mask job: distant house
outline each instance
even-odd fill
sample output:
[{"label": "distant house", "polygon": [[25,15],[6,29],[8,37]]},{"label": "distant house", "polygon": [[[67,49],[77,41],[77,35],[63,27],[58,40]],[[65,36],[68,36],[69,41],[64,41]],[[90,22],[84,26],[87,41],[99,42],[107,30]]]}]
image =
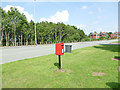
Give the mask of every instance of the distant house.
[{"label": "distant house", "polygon": [[[90,36],[90,39],[99,39],[101,37],[107,38],[108,34],[109,33],[104,32],[100,32],[100,34],[94,33],[93,32]],[[112,38],[120,38],[120,32],[116,32],[114,33],[113,33],[109,36]]]},{"label": "distant house", "polygon": [[116,38],[120,37],[120,32],[116,32],[110,35],[111,38]]},{"label": "distant house", "polygon": [[100,37],[97,33],[94,33],[90,35],[90,39],[96,39]]},{"label": "distant house", "polygon": [[100,34],[94,33],[93,32],[90,36],[91,39],[99,39],[101,37],[106,37],[107,36],[106,32],[101,32]]},{"label": "distant house", "polygon": [[105,32],[101,32],[100,35],[100,37],[106,37],[108,34]]}]

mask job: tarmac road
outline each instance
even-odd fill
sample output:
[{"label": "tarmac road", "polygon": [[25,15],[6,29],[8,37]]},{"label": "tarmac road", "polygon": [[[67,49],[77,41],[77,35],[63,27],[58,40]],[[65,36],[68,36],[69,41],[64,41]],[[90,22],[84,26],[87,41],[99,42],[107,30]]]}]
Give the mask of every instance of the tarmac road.
[{"label": "tarmac road", "polygon": [[[1,60],[0,64],[2,64],[15,61],[24,59],[28,58],[37,57],[41,56],[55,53],[55,44],[48,44],[50,45],[45,45],[29,46],[24,46],[8,47],[0,47],[0,62]],[[72,50],[76,49],[81,48],[92,46],[98,45],[101,44],[108,44],[114,41],[118,41],[116,40],[107,40],[103,41],[97,41],[85,42],[69,43],[64,44],[67,45],[65,44],[69,45],[68,44],[72,45]]]}]

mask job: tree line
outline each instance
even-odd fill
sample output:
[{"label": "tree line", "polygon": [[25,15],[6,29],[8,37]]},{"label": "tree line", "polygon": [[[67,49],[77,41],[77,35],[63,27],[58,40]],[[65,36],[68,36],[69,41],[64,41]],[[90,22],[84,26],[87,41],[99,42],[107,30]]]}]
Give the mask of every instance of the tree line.
[{"label": "tree line", "polygon": [[[9,11],[7,12],[5,12],[0,6],[0,16],[1,14],[0,21],[1,19],[0,28],[0,42],[1,40],[0,44],[4,46],[13,46],[30,45],[34,45],[35,43],[35,32],[34,30],[35,26],[35,22],[31,20],[32,21],[28,22],[26,17],[23,12],[22,15],[15,7],[11,7]],[[78,28],[74,26],[66,25],[63,23],[58,22],[58,23],[49,22],[45,21],[46,22],[37,22],[36,25],[36,29],[37,43],[40,44],[48,44],[60,42],[77,42],[84,41],[88,40],[88,36],[86,35],[85,34],[83,30],[79,29]]]}]

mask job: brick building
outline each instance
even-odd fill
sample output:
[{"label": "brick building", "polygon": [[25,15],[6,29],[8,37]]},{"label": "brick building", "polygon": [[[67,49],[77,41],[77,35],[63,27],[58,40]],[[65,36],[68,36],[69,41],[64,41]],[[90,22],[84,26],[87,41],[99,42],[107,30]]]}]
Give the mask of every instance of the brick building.
[{"label": "brick building", "polygon": [[105,32],[101,32],[99,36],[102,37],[106,37],[108,34]]},{"label": "brick building", "polygon": [[93,39],[99,39],[101,37],[106,37],[107,36],[106,32],[101,32],[100,34],[94,33],[90,35],[90,38]]},{"label": "brick building", "polygon": [[100,37],[97,33],[94,33],[90,35],[91,40],[92,39],[96,39]]},{"label": "brick building", "polygon": [[[90,36],[90,39],[99,39],[101,37],[105,37],[105,39],[108,35],[108,33],[104,32],[100,32],[100,34],[94,33],[93,32]],[[120,38],[120,32],[116,32],[112,34],[109,36],[112,38]]]},{"label": "brick building", "polygon": [[116,38],[120,37],[120,32],[116,32],[110,35],[111,38]]}]

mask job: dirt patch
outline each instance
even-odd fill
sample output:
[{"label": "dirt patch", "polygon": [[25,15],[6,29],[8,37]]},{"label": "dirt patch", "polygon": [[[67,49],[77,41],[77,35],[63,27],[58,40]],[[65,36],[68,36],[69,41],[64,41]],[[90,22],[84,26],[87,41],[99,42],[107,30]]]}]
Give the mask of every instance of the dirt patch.
[{"label": "dirt patch", "polygon": [[120,60],[119,58],[112,58],[112,60]]},{"label": "dirt patch", "polygon": [[66,72],[62,69],[58,70],[60,69],[56,70],[56,72]]},{"label": "dirt patch", "polygon": [[95,76],[104,76],[106,74],[102,72],[93,72],[92,75]]},{"label": "dirt patch", "polygon": [[69,74],[73,71],[69,70],[65,70],[61,69],[62,70],[56,70],[56,72],[64,72],[68,74]]},{"label": "dirt patch", "polygon": [[73,71],[70,70],[65,70],[66,73],[69,74]]}]

